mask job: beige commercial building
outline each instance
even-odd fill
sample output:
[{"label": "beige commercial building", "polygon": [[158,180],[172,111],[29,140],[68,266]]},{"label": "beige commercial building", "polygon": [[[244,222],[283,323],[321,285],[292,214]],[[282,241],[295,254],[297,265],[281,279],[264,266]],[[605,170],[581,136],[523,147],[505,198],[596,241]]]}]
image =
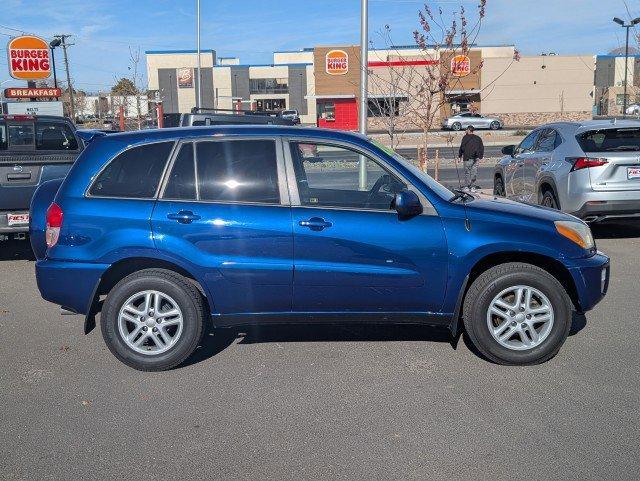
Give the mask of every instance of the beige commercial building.
[{"label": "beige commercial building", "polygon": [[[513,46],[473,46],[465,57],[457,57],[451,52],[424,52],[414,46],[399,46],[390,48],[370,50],[366,65],[370,72],[368,89],[369,128],[383,128],[390,117],[397,117],[400,122],[411,123],[411,114],[427,107],[418,94],[426,77],[440,69],[456,69],[456,76],[452,77],[444,93],[437,101],[435,121],[454,112],[470,110],[501,117],[507,125],[532,125],[558,119],[582,119],[591,117],[594,103],[594,83],[595,57],[589,55],[579,56],[544,55],[519,57]],[[271,64],[244,64],[237,58],[217,58],[214,50],[202,51],[201,79],[196,79],[197,54],[193,51],[146,51],[149,89],[158,92],[166,113],[189,112],[195,106],[197,83],[202,82],[202,108],[277,111],[293,108],[299,112],[302,123],[349,130],[358,129],[358,103],[361,62],[358,46],[335,45],[275,52]]]}]

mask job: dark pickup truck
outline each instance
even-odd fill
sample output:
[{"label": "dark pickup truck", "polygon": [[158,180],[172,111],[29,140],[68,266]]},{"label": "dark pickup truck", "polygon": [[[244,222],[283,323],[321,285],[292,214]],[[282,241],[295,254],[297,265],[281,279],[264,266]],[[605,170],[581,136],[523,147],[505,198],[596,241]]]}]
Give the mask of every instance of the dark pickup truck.
[{"label": "dark pickup truck", "polygon": [[32,196],[39,185],[51,179],[64,178],[83,148],[83,143],[77,134],[75,126],[69,119],[55,116],[0,115],[0,241],[11,239],[25,239],[29,228],[29,208]]}]

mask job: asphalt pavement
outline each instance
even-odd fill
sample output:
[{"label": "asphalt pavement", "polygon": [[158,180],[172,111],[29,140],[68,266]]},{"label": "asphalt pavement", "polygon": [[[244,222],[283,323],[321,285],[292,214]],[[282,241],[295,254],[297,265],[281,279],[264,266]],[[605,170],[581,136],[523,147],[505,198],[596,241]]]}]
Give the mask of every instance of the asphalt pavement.
[{"label": "asphalt pavement", "polygon": [[571,335],[557,357],[542,365],[531,367],[500,367],[478,357],[462,339],[454,349],[446,333],[419,326],[275,326],[211,333],[188,364],[166,373],[137,372],[119,363],[106,349],[98,328],[85,337],[80,316],[59,316],[58,307],[41,300],[36,287],[33,264],[26,245],[0,244],[0,328],[2,332],[0,382],[0,479],[155,479],[291,480],[322,479],[369,480],[637,479],[640,463],[640,346],[638,279],[640,268],[640,224],[596,226],[598,247],[612,256],[612,275],[608,297],[585,317],[575,317]]}]

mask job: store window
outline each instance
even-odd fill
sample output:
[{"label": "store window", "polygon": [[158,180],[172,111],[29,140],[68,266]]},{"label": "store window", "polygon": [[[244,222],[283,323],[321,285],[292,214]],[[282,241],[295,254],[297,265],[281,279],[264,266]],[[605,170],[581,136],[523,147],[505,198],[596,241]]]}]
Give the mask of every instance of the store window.
[{"label": "store window", "polygon": [[335,121],[335,103],[331,102],[323,102],[318,104],[318,116],[322,119],[328,121]]},{"label": "store window", "polygon": [[385,117],[400,116],[401,102],[407,101],[407,97],[398,97],[394,98],[384,97],[378,98],[368,98],[368,117]]},{"label": "store window", "polygon": [[250,94],[263,94],[284,93],[288,93],[288,78],[267,78],[265,79],[250,79]]}]

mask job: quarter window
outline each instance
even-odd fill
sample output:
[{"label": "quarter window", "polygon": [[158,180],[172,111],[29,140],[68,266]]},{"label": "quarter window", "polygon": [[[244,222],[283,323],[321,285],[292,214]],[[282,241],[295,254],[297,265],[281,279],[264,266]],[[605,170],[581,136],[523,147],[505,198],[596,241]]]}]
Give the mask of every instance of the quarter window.
[{"label": "quarter window", "polygon": [[174,142],[161,142],[134,147],[126,150],[112,160],[109,164],[100,174],[93,184],[90,190],[90,195],[104,197],[139,198],[150,198],[154,196],[161,178],[166,163],[173,146]]},{"label": "quarter window", "polygon": [[[392,208],[392,203],[396,194],[407,188],[406,184],[400,180],[393,174],[372,159],[352,150],[338,146],[309,143],[291,143],[290,145],[300,198],[301,205],[308,206],[385,210]],[[365,160],[366,174],[363,179],[364,183],[360,185],[360,159]]]},{"label": "quarter window", "polygon": [[196,144],[196,166],[199,199],[209,201],[259,203],[274,204],[281,203],[278,185],[277,160],[275,142],[271,140],[235,140],[236,141],[200,142]]},{"label": "quarter window", "polygon": [[182,145],[173,165],[163,196],[163,198],[169,199],[190,200],[194,200],[197,198],[195,176],[194,151],[192,143],[187,143]]}]

